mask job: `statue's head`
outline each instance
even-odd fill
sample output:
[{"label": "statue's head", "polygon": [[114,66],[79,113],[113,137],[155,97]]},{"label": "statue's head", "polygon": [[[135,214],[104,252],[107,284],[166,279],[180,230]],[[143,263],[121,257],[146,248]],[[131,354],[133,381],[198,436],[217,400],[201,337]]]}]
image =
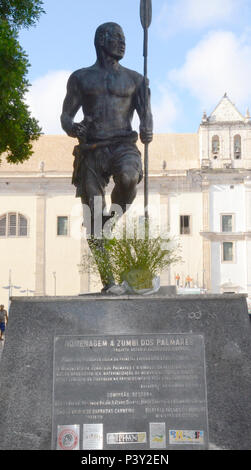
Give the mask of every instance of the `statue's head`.
[{"label": "statue's head", "polygon": [[98,27],[95,34],[95,38],[94,42],[97,53],[97,57],[100,57],[102,51],[107,55],[112,57],[117,60],[121,60],[124,56],[125,50],[125,37],[122,28],[117,24],[112,22],[108,22],[103,24]]}]

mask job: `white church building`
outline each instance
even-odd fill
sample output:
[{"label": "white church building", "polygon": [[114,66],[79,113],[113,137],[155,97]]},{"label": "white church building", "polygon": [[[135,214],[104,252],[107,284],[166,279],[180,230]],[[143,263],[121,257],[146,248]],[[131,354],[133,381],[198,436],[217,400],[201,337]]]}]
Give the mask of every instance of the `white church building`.
[{"label": "white church building", "polygon": [[204,255],[207,260],[205,268],[210,274],[210,289],[214,292],[220,292],[224,290],[231,290],[251,293],[251,123],[248,110],[245,117],[241,115],[229,98],[225,95],[218,105],[208,118],[204,113],[199,131],[201,171],[203,183],[203,189],[206,199],[204,213],[205,220],[202,235],[204,242]]},{"label": "white church building", "polygon": [[[204,288],[209,292],[247,292],[251,298],[251,120],[248,111],[244,117],[225,94],[210,116],[204,113],[197,134],[155,134],[149,149],[149,211],[154,227],[165,223],[171,236],[179,243],[182,260],[161,275],[161,284],[174,284],[179,276],[179,285]],[[71,182],[73,159],[72,152],[76,141],[65,135],[43,135],[34,145],[34,153],[30,160],[18,165],[9,165],[3,156],[0,168],[0,303],[8,305],[9,295],[77,295],[81,293],[100,290],[100,283],[88,272],[81,272],[79,266],[82,254],[87,248],[86,240],[82,236],[82,209],[80,200],[75,198],[75,189]],[[138,195],[129,211],[140,219],[143,215],[143,182],[138,187]],[[112,181],[107,189],[108,201],[112,185]],[[139,143],[139,147],[143,153],[143,146]]]}]

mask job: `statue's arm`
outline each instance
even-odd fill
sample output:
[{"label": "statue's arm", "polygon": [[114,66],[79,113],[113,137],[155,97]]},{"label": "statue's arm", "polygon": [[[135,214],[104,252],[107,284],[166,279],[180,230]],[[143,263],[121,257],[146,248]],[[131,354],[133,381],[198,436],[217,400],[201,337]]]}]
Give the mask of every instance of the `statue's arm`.
[{"label": "statue's arm", "polygon": [[[148,79],[146,82],[143,76],[137,86],[135,98],[135,107],[139,117],[140,121],[140,138],[143,143],[148,143],[152,141],[153,135],[153,120],[152,116],[151,107],[150,90],[148,84]],[[146,87],[147,89],[147,101],[146,98]]]},{"label": "statue's arm", "polygon": [[69,79],[67,85],[67,91],[66,96],[63,103],[63,108],[61,118],[61,123],[62,127],[67,134],[72,137],[82,137],[85,133],[85,127],[80,123],[74,123],[74,118],[81,106],[81,100],[76,77],[75,74],[72,74]]}]

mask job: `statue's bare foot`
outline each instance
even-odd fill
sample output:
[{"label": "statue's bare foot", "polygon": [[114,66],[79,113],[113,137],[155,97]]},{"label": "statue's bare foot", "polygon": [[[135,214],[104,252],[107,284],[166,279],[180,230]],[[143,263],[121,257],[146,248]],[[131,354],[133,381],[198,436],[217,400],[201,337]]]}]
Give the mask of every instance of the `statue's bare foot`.
[{"label": "statue's bare foot", "polygon": [[107,294],[122,295],[126,293],[126,289],[127,290],[125,286],[121,284],[121,285],[113,283],[113,284],[108,285],[103,287],[103,288],[100,293]]}]

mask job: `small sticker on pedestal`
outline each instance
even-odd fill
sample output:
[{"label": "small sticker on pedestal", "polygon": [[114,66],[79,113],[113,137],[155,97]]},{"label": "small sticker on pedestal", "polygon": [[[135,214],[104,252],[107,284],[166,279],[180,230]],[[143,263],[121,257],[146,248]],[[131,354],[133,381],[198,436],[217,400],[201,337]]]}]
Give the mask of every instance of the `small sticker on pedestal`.
[{"label": "small sticker on pedestal", "polygon": [[146,433],[144,432],[122,432],[118,433],[108,433],[107,436],[107,444],[139,444],[146,443]]},{"label": "small sticker on pedestal", "polygon": [[156,448],[162,449],[166,448],[166,436],[165,423],[163,422],[161,423],[150,423],[150,446],[151,450],[153,448],[158,449]]},{"label": "small sticker on pedestal", "polygon": [[83,427],[83,449],[90,450],[94,450],[103,449],[103,424],[101,423],[94,423],[92,424],[84,424]]},{"label": "small sticker on pedestal", "polygon": [[79,450],[79,425],[58,425],[57,430],[57,450]]},{"label": "small sticker on pedestal", "polygon": [[184,430],[170,430],[169,433],[169,443],[172,444],[204,444],[204,431]]}]

